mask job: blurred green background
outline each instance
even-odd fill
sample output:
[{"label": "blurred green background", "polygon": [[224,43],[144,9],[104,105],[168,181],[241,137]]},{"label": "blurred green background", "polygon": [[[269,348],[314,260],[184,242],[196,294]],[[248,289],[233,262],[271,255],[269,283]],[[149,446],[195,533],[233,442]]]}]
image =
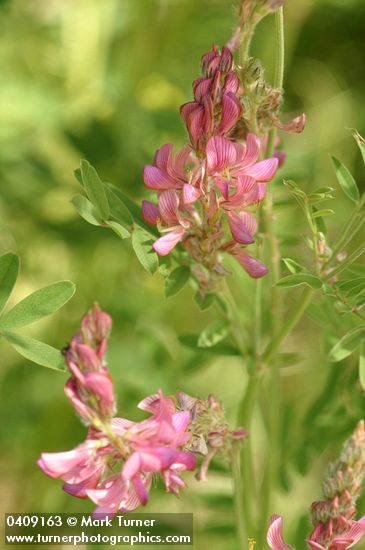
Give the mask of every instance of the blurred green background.
[{"label": "blurred green background", "polygon": [[[176,297],[165,300],[162,277],[147,275],[134,256],[129,241],[122,242],[111,232],[90,226],[79,218],[69,200],[80,189],[72,174],[82,157],[90,161],[106,181],[111,181],[137,200],[146,195],[141,176],[143,165],[150,162],[156,148],[169,141],[181,146],[186,138],[178,113],[179,104],[191,99],[191,81],[199,75],[199,58],[213,43],[224,44],[234,25],[234,0],[1,0],[0,5],[0,130],[1,136],[0,159],[0,252],[16,251],[22,259],[22,272],[12,299],[13,303],[37,288],[66,277],[77,284],[77,295],[61,312],[37,324],[28,333],[61,348],[76,330],[81,316],[95,300],[115,319],[108,359],[119,399],[119,415],[142,418],[135,406],[141,398],[161,387],[167,393],[180,390],[204,396],[211,392],[223,401],[232,424],[246,378],[239,359],[194,353],[181,346],[176,335],[201,331],[214,312],[199,312],[189,287]],[[308,120],[306,131],[300,136],[283,136],[283,147],[289,156],[281,175],[297,180],[306,190],[327,185],[337,188],[336,216],[328,222],[330,234],[335,235],[352,207],[337,187],[328,154],[336,154],[363,184],[364,168],[349,128],[365,129],[365,6],[363,0],[286,0],[286,101],[284,111],[288,118],[305,110]],[[325,361],[326,345],[320,327],[308,316],[285,345],[285,351],[303,353],[301,362],[285,369],[282,469],[273,511],[284,515],[288,541],[301,548],[309,531],[307,511],[311,502],[320,496],[320,482],[329,459],[335,458],[341,443],[364,413],[364,399],[357,384],[356,363],[328,365]],[[64,451],[80,443],[85,433],[63,394],[65,376],[28,363],[1,341],[0,503],[2,512],[32,512],[90,511],[92,504],[72,498],[61,491],[61,483],[45,477],[35,464],[41,451]],[[203,550],[214,547],[230,550],[238,548],[235,536],[231,482],[226,466],[216,462],[207,482],[199,484],[187,475],[189,487],[179,499],[153,490],[147,511],[195,512],[195,548]],[[277,225],[287,254],[299,260],[307,255],[302,239],[307,229],[295,205],[277,210]],[[254,42],[254,53],[264,61],[269,79],[273,69],[273,20],[269,17],[260,27]],[[250,319],[253,282],[237,273],[232,281],[243,318]],[[253,434],[258,471],[261,463],[263,429],[259,421]],[[277,199],[288,198],[278,181]],[[341,335],[341,317],[336,327]]]}]

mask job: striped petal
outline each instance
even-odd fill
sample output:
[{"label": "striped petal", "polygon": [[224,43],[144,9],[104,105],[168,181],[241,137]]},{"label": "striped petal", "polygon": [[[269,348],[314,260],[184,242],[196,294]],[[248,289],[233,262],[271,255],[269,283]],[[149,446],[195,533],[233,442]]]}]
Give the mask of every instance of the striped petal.
[{"label": "striped petal", "polygon": [[272,515],[270,519],[270,524],[267,535],[267,542],[269,546],[272,550],[292,550],[292,547],[286,544],[283,539],[282,528],[282,517],[277,515]]},{"label": "striped petal", "polygon": [[274,176],[277,170],[278,166],[278,158],[269,158],[271,159],[266,159],[255,164],[246,169],[245,172],[248,175],[252,177],[256,180],[261,182],[270,181]]},{"label": "striped petal", "polygon": [[155,158],[154,160],[157,167],[165,171],[166,171],[169,161],[171,157],[173,147],[172,144],[166,144],[156,151]]},{"label": "striped petal", "polygon": [[167,233],[161,237],[153,244],[153,248],[159,255],[164,256],[170,253],[173,248],[182,240],[185,232],[185,228],[179,227]]},{"label": "striped petal", "polygon": [[175,225],[179,223],[178,214],[179,202],[179,198],[176,192],[177,191],[167,190],[160,193],[158,201],[158,207],[160,215],[162,221],[168,225]]},{"label": "striped petal", "polygon": [[142,204],[142,214],[143,220],[147,223],[151,225],[156,225],[157,221],[159,217],[159,211],[157,205],[156,205],[149,201],[143,199]]},{"label": "striped petal", "polygon": [[256,185],[256,180],[249,176],[239,176],[237,179],[236,192],[231,196],[224,202],[222,204],[223,207],[227,209],[240,207],[244,206],[248,204],[247,199],[250,193],[252,192]]},{"label": "striped petal", "polygon": [[252,244],[254,241],[253,236],[257,230],[257,224],[256,220],[252,215],[247,212],[242,211],[238,213],[232,212],[228,212],[228,220],[232,235],[235,241],[242,244]]},{"label": "striped petal", "polygon": [[184,204],[191,204],[195,202],[201,195],[201,193],[199,189],[190,184],[184,184],[183,189],[183,200]]},{"label": "striped petal", "polygon": [[221,121],[218,128],[218,131],[223,134],[229,132],[235,125],[241,116],[242,112],[242,108],[240,102],[233,93],[229,92],[224,94],[222,100],[222,108]]},{"label": "striped petal", "polygon": [[179,187],[179,185],[168,177],[167,173],[155,166],[150,165],[146,165],[144,168],[143,177],[146,188],[157,190],[171,189]]},{"label": "striped petal", "polygon": [[268,269],[258,260],[250,256],[243,251],[244,250],[234,250],[230,252],[236,259],[248,274],[253,278],[260,278],[264,276],[268,273]]},{"label": "striped petal", "polygon": [[207,165],[208,171],[211,175],[215,174],[229,167],[234,163],[236,156],[236,151],[235,147],[231,141],[221,136],[214,136],[208,140],[206,148]]}]

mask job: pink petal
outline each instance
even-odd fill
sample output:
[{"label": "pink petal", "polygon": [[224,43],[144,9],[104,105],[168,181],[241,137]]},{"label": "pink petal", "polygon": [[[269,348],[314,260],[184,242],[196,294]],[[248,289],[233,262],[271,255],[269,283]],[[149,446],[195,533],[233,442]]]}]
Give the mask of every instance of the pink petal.
[{"label": "pink petal", "polygon": [[257,184],[255,179],[249,176],[239,176],[237,179],[236,192],[228,198],[225,202],[222,203],[222,206],[227,209],[241,207],[246,205],[249,194]]},{"label": "pink petal", "polygon": [[113,514],[120,510],[124,502],[128,497],[128,483],[122,479],[121,475],[117,474],[105,480],[99,488],[95,489],[88,489],[86,492],[87,495],[98,507],[93,514]]},{"label": "pink petal", "polygon": [[210,92],[211,87],[212,83],[212,79],[210,78],[200,78],[194,82],[193,90],[194,94],[194,96],[197,102],[200,102],[204,96]]},{"label": "pink petal", "polygon": [[148,491],[145,485],[140,477],[135,477],[132,481],[134,488],[135,491],[138,497],[140,502],[142,505],[146,505],[148,501]]},{"label": "pink petal", "polygon": [[277,170],[278,166],[278,158],[270,158],[256,163],[245,170],[246,174],[252,177],[256,180],[262,182],[266,181],[270,181],[274,176]]},{"label": "pink petal", "polygon": [[184,184],[183,187],[183,200],[184,204],[190,204],[195,202],[201,195],[201,194],[200,190],[194,187],[193,185],[189,184]]},{"label": "pink petal", "polygon": [[167,233],[161,237],[152,245],[154,250],[160,255],[164,256],[170,253],[173,248],[183,239],[185,232],[185,228],[179,227]]},{"label": "pink petal", "polygon": [[157,206],[151,202],[149,201],[143,200],[142,203],[142,216],[145,222],[152,225],[156,225],[157,221],[159,217],[159,211]]},{"label": "pink petal", "polygon": [[204,114],[203,125],[204,131],[206,134],[210,134],[213,132],[214,126],[214,120],[213,103],[211,98],[209,95],[205,95],[203,98]]},{"label": "pink petal", "polygon": [[249,275],[253,278],[260,278],[264,276],[268,273],[268,270],[259,260],[255,259],[248,255],[242,250],[237,250],[231,252],[236,259]]},{"label": "pink petal", "polygon": [[156,151],[155,157],[154,159],[156,166],[166,172],[169,161],[171,157],[173,145],[171,144],[166,144]]},{"label": "pink petal", "polygon": [[147,412],[155,413],[158,412],[160,405],[160,394],[157,393],[147,397],[140,402],[137,406],[138,408]]},{"label": "pink petal", "polygon": [[87,373],[85,376],[85,386],[100,399],[101,403],[104,407],[112,409],[114,405],[114,397],[113,384],[109,374],[105,373]]},{"label": "pink petal", "polygon": [[224,92],[226,93],[231,92],[235,95],[239,88],[239,80],[236,74],[232,72],[231,72],[229,73],[228,73],[225,79],[224,86]]},{"label": "pink petal", "polygon": [[257,223],[255,219],[252,215],[247,212],[242,211],[238,213],[228,212],[228,220],[232,235],[235,241],[242,244],[252,244],[254,241],[253,236],[257,230]]},{"label": "pink petal", "polygon": [[141,457],[139,452],[134,452],[133,454],[128,457],[123,467],[122,472],[122,476],[124,480],[129,480],[133,478],[140,472],[141,468]]},{"label": "pink petal", "polygon": [[220,66],[221,70],[225,73],[230,71],[232,67],[233,63],[233,57],[231,51],[225,46],[223,46],[221,52],[221,57]]},{"label": "pink petal", "polygon": [[326,550],[324,546],[323,546],[318,543],[311,540],[306,540],[307,544],[314,550]]},{"label": "pink petal", "polygon": [[156,166],[146,165],[144,168],[143,178],[145,184],[147,188],[157,190],[170,189],[178,187],[176,183],[169,178],[167,174]]},{"label": "pink petal", "polygon": [[177,152],[175,158],[171,157],[170,161],[167,167],[167,171],[170,176],[183,182],[186,181],[185,166],[189,161],[192,149],[190,145],[186,145]]},{"label": "pink petal", "polygon": [[176,191],[171,190],[167,190],[159,194],[158,205],[159,210],[162,221],[168,225],[175,225],[179,223],[178,214],[179,198]]},{"label": "pink petal", "polygon": [[75,344],[74,348],[81,361],[86,369],[91,370],[97,370],[99,366],[100,362],[99,358],[96,353],[94,349],[89,346],[85,344]]},{"label": "pink petal", "polygon": [[363,516],[357,521],[352,521],[351,523],[351,527],[350,532],[346,533],[346,537],[352,539],[351,545],[347,547],[349,548],[353,546],[362,538],[365,533],[365,516]]},{"label": "pink petal", "polygon": [[42,453],[40,458],[37,463],[44,473],[53,478],[57,478],[62,476],[77,466],[86,462],[90,456],[90,450],[85,449],[83,446],[66,452],[50,453]]},{"label": "pink petal", "polygon": [[198,102],[194,101],[195,102],[189,102],[182,105],[180,109],[180,114],[184,121],[187,126],[191,113],[201,106]]},{"label": "pink petal", "polygon": [[206,148],[206,152],[208,172],[212,174],[219,172],[232,165],[236,157],[236,151],[235,147],[231,141],[221,136],[214,136],[208,140]]},{"label": "pink petal", "polygon": [[242,112],[242,108],[240,102],[233,93],[229,92],[224,94],[222,100],[222,110],[221,121],[218,128],[218,131],[223,134],[231,130],[235,125],[241,116]]},{"label": "pink petal", "polygon": [[112,419],[111,424],[113,432],[118,435],[124,435],[126,431],[133,427],[136,423],[130,420],[123,418],[116,417]]},{"label": "pink petal", "polygon": [[78,498],[85,498],[87,495],[86,491],[89,489],[92,489],[96,487],[100,479],[102,473],[103,467],[97,467],[93,466],[86,469],[89,473],[87,477],[85,471],[82,481],[76,482],[69,479],[63,486],[63,490],[67,493]]},{"label": "pink petal", "polygon": [[187,429],[189,425],[191,420],[191,416],[189,411],[180,411],[178,412],[173,414],[172,417],[172,424],[174,428],[177,432],[185,432]]},{"label": "pink petal", "polygon": [[192,142],[196,145],[199,141],[202,136],[203,132],[203,127],[205,120],[205,111],[204,107],[200,106],[193,110],[188,119],[187,124],[187,128]]},{"label": "pink petal", "polygon": [[282,530],[282,517],[277,515],[272,515],[270,519],[270,525],[267,534],[267,540],[269,547],[273,550],[292,550],[292,547],[286,544],[283,539]]}]

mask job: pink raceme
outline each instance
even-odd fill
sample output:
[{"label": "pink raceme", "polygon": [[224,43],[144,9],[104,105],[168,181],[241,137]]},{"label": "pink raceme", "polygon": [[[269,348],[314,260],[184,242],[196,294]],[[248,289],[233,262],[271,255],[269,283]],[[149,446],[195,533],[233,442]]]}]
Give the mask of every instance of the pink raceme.
[{"label": "pink raceme", "polygon": [[174,155],[172,144],[166,144],[157,151],[153,164],[144,167],[144,183],[147,188],[157,193],[157,202],[144,201],[142,207],[143,218],[148,224],[156,225],[162,235],[152,246],[160,256],[168,255],[180,242],[190,256],[195,274],[200,273],[198,280],[202,288],[204,279],[211,283],[228,273],[224,260],[224,254],[231,254],[252,278],[261,277],[267,273],[265,266],[246,252],[246,248],[254,243],[257,226],[255,215],[258,205],[265,197],[267,183],[275,176],[279,162],[277,157],[262,160],[260,139],[254,133],[246,132],[242,143],[233,138],[235,128],[244,113],[239,97],[243,94],[230,50],[225,46],[221,51],[215,45],[202,59],[202,76],[193,83],[194,100],[182,106],[181,114],[190,138],[190,144],[186,145]]}]

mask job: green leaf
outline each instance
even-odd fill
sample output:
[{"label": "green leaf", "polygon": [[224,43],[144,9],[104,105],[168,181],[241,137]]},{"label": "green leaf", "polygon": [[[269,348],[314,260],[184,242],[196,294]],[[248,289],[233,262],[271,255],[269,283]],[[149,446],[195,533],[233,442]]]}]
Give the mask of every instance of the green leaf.
[{"label": "green leaf", "polygon": [[75,285],[70,281],[60,281],[36,291],[21,301],[0,319],[0,330],[7,329],[11,329],[30,324],[56,311],[64,305],[73,295],[75,291]]},{"label": "green leaf", "polygon": [[123,225],[132,226],[133,224],[133,218],[129,210],[122,200],[110,187],[106,185],[105,190],[110,209],[110,215]]},{"label": "green leaf", "polygon": [[229,328],[229,322],[226,320],[217,320],[208,325],[201,333],[198,338],[197,346],[201,348],[209,348],[214,346],[226,338]]},{"label": "green leaf", "polygon": [[110,189],[124,204],[128,209],[135,223],[142,228],[146,230],[147,233],[158,236],[159,234],[157,228],[146,223],[143,219],[141,213],[141,207],[137,204],[120,190],[119,188],[112,184],[106,182],[105,187]]},{"label": "green leaf", "polygon": [[105,222],[105,225],[111,229],[122,239],[130,238],[131,234],[127,229],[117,222],[113,221],[109,221]]},{"label": "green leaf", "polygon": [[197,291],[194,297],[195,301],[200,309],[205,310],[212,306],[215,300],[215,294],[211,293],[209,293],[204,296],[202,296],[201,292]]},{"label": "green leaf", "polygon": [[103,221],[98,211],[94,205],[85,197],[79,194],[75,195],[71,201],[75,207],[80,216],[85,220],[92,225],[99,226],[103,223]]},{"label": "green leaf", "polygon": [[330,209],[324,209],[320,210],[317,210],[313,212],[312,217],[314,219],[318,218],[323,217],[334,214],[334,211]]},{"label": "green leaf", "polygon": [[135,227],[132,234],[132,245],[138,259],[142,265],[149,273],[154,274],[158,267],[158,260],[157,255],[154,251],[152,247],[152,241],[151,236],[142,229],[136,226]]},{"label": "green leaf", "polygon": [[365,325],[351,330],[337,342],[330,352],[329,357],[329,361],[334,362],[340,361],[344,359],[353,353],[360,344],[361,340],[364,336],[365,330]]},{"label": "green leaf", "polygon": [[178,338],[182,345],[200,353],[204,352],[204,353],[217,355],[238,356],[240,355],[240,351],[232,345],[224,342],[220,342],[215,345],[211,347],[198,347],[197,340],[197,335],[186,334],[180,336]]},{"label": "green leaf", "polygon": [[64,359],[63,358],[60,351],[55,348],[35,339],[11,332],[3,332],[1,334],[12,346],[17,352],[27,359],[42,366],[56,370],[65,371]]},{"label": "green leaf", "polygon": [[365,164],[365,141],[363,137],[355,130],[353,134],[353,136],[357,143],[361,153],[364,162]]},{"label": "green leaf", "polygon": [[304,284],[314,289],[320,289],[324,283],[319,278],[313,275],[306,273],[295,273],[297,274],[290,275],[282,278],[277,282],[275,286],[282,288],[288,288],[298,286]]},{"label": "green leaf", "polygon": [[293,274],[298,273],[305,271],[305,268],[291,258],[282,258],[282,261],[290,272]]},{"label": "green leaf", "polygon": [[360,350],[359,365],[359,379],[362,387],[365,392],[365,340],[364,338],[361,342]]},{"label": "green leaf", "polygon": [[185,285],[188,281],[190,276],[190,268],[182,266],[173,270],[170,274],[165,281],[165,293],[166,297],[170,297],[178,293]]},{"label": "green leaf", "polygon": [[83,186],[83,183],[82,176],[80,168],[78,168],[74,170],[74,173],[75,177],[79,183]]},{"label": "green leaf", "polygon": [[100,179],[96,171],[86,160],[81,160],[81,171],[84,187],[89,199],[96,208],[99,214],[103,220],[107,220],[109,218],[110,212],[109,206],[104,187],[104,185]]},{"label": "green leaf", "polygon": [[14,287],[19,271],[19,260],[18,256],[12,253],[7,253],[0,256],[0,312],[4,309]]},{"label": "green leaf", "polygon": [[356,183],[353,177],[347,168],[336,158],[332,156],[331,158],[333,163],[336,174],[337,179],[341,187],[344,192],[352,201],[357,202],[359,199],[359,191]]}]

